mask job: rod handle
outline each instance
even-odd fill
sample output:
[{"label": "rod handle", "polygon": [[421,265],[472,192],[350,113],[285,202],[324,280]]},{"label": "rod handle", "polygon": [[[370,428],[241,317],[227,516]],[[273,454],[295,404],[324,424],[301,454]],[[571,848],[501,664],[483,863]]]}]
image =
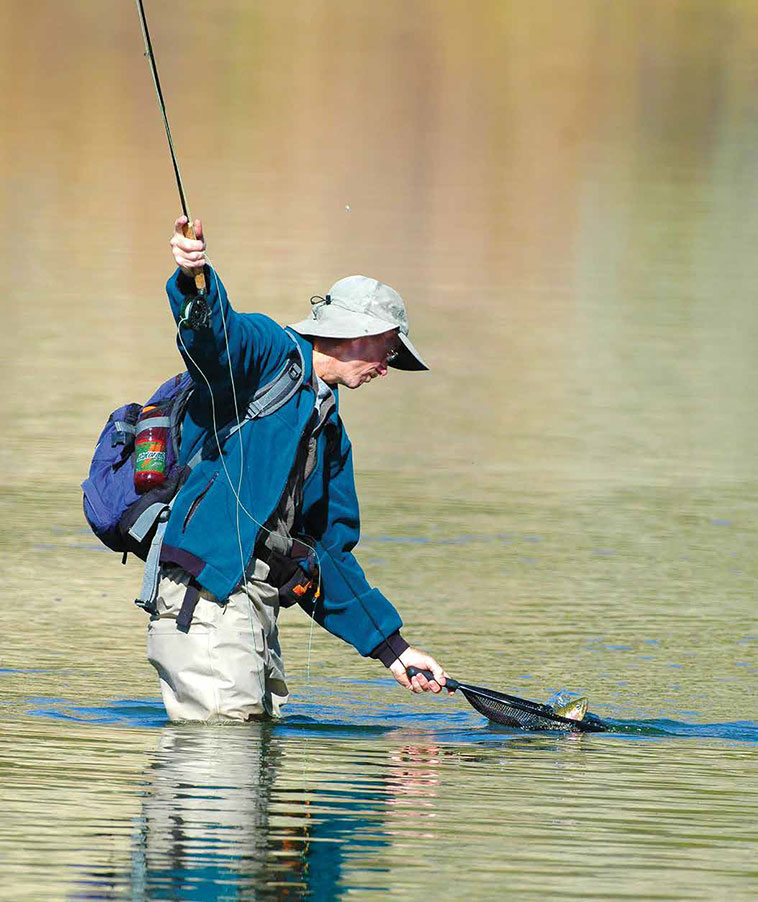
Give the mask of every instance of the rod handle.
[{"label": "rod handle", "polygon": [[[436,679],[430,670],[423,670],[412,666],[406,667],[406,672],[409,678],[418,675],[423,675],[429,681]],[[457,690],[460,684],[451,677],[446,677],[446,683],[442,688],[453,692]]]},{"label": "rod handle", "polygon": [[[195,284],[198,294],[206,294],[206,283],[204,270],[200,270],[194,277]],[[184,237],[194,240],[196,239],[196,235],[193,222],[188,221],[183,228]]]}]

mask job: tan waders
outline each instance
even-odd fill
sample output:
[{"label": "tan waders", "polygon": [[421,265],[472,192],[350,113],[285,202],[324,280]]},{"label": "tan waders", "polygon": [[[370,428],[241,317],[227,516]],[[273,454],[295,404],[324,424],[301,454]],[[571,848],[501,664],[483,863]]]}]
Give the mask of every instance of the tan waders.
[{"label": "tan waders", "polygon": [[187,633],[177,629],[176,623],[190,578],[181,568],[165,567],[161,573],[157,602],[158,615],[149,622],[147,645],[148,659],[158,672],[164,705],[171,721],[243,721],[264,715],[276,717],[288,697],[276,623],[279,607],[278,590],[264,582],[269,568],[263,561],[256,561],[255,569],[244,588],[232,593],[226,605],[220,605],[212,596],[201,592]]}]

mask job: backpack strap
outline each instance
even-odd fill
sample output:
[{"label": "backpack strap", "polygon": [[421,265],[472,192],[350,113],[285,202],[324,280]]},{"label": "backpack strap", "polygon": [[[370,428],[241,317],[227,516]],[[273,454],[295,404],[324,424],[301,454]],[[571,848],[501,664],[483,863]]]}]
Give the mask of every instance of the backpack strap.
[{"label": "backpack strap", "polygon": [[308,479],[315,469],[317,461],[317,440],[320,433],[324,427],[328,418],[336,406],[336,401],[333,392],[330,392],[328,396],[322,401],[318,413],[318,418],[314,425],[309,439],[308,450],[303,476],[304,481]]},{"label": "backpack strap", "polygon": [[304,359],[300,346],[294,343],[295,353],[290,352],[289,359],[283,368],[272,381],[258,390],[249,403],[243,418],[229,430],[227,436],[235,433],[248,421],[264,416],[271,415],[287,403],[300,387],[303,381],[304,373]]},{"label": "backpack strap", "polygon": [[212,442],[208,438],[188,462],[187,466],[192,469],[197,465],[207,450],[222,444],[232,435],[236,433],[248,422],[274,413],[290,400],[302,385],[304,376],[305,366],[303,355],[299,345],[293,340],[294,347],[281,371],[266,385],[257,390],[248,404],[244,414],[239,421],[233,424],[228,424],[220,429]]},{"label": "backpack strap", "polygon": [[134,424],[123,420],[113,420],[114,433],[111,437],[111,446],[115,448],[119,445],[129,446],[133,443],[136,429]]},{"label": "backpack strap", "polygon": [[168,506],[164,501],[160,501],[151,505],[144,510],[128,530],[128,534],[138,542],[142,543],[158,519],[160,515]]},{"label": "backpack strap", "polygon": [[[281,371],[269,383],[258,390],[249,403],[244,415],[238,423],[227,425],[218,432],[216,439],[220,445],[252,420],[273,414],[291,399],[303,383],[305,364],[303,354],[297,342],[293,339],[294,347]],[[143,541],[154,526],[155,530],[146,560],[142,588],[135,604],[152,614],[158,614],[156,605],[160,572],[160,555],[169,517],[178,491],[169,503],[157,502],[146,508],[129,529],[129,534],[138,541]],[[197,591],[188,590],[176,626],[184,632],[188,632],[198,596]],[[207,440],[188,462],[187,470],[193,469],[201,460],[208,444]],[[186,403],[188,395],[182,399],[182,414]],[[165,423],[173,427],[174,423]]]},{"label": "backpack strap", "polygon": [[[156,602],[157,598],[160,569],[160,553],[172,506],[176,497],[176,494],[169,504],[162,504],[158,503],[150,506],[135,523],[130,533],[139,527],[138,531],[142,531],[142,539],[158,520],[145,564],[142,588],[139,596],[135,600],[135,604],[151,614],[157,614]],[[161,508],[157,512],[154,508]]]}]

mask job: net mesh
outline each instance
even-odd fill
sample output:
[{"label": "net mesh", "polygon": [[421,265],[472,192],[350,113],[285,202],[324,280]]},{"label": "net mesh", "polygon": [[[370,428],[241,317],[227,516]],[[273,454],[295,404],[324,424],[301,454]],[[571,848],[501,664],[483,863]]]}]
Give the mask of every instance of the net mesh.
[{"label": "net mesh", "polygon": [[466,698],[473,707],[492,721],[503,725],[525,729],[555,728],[557,724],[555,720],[549,717],[538,709],[526,709],[506,700],[497,698],[490,694],[484,694],[470,690],[461,689]]},{"label": "net mesh", "polygon": [[493,722],[507,726],[529,730],[548,729],[562,729],[588,731],[602,730],[601,722],[590,714],[586,721],[570,721],[555,714],[549,706],[518,699],[490,690],[482,689],[478,687],[461,685],[460,690],[473,707]]}]

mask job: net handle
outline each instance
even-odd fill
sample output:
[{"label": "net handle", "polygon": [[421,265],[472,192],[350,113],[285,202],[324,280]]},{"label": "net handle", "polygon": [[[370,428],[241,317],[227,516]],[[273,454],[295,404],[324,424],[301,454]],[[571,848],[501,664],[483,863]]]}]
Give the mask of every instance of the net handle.
[{"label": "net handle", "polygon": [[[497,692],[480,687],[461,683],[448,676],[444,688],[454,692],[459,689],[468,690],[482,697],[498,703],[508,703],[518,710],[562,722],[574,723],[554,713],[549,706],[526,699]],[[436,679],[430,670],[423,670],[412,666],[405,669],[410,678],[417,675],[422,675],[429,681]]]},{"label": "net handle", "polygon": [[[419,675],[423,675],[428,681],[436,681],[436,679],[431,671],[417,668],[412,666],[406,668],[406,672],[409,678]],[[446,682],[443,688],[453,692],[457,691],[461,687],[459,682],[450,677],[446,677]]]}]

